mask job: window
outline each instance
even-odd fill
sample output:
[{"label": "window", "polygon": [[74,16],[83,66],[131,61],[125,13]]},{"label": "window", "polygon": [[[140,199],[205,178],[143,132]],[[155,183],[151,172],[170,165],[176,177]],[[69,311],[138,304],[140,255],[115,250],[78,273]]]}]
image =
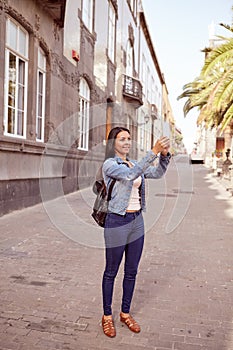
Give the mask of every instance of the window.
[{"label": "window", "polygon": [[93,0],[83,0],[82,14],[82,18],[85,25],[91,33],[93,29]]},{"label": "window", "polygon": [[81,78],[80,83],[80,98],[79,103],[80,101],[79,122],[79,144],[78,148],[84,150],[88,150],[89,129],[89,120],[90,100],[90,90],[88,85],[85,79]]},{"label": "window", "polygon": [[137,0],[128,0],[129,2],[130,8],[134,16],[135,18],[137,14]]},{"label": "window", "polygon": [[42,50],[40,48],[38,51],[38,59],[37,80],[37,97],[36,118],[36,140],[39,141],[43,142],[44,140],[44,134],[45,112],[45,94],[46,72],[46,58]]},{"label": "window", "polygon": [[28,34],[24,29],[15,22],[10,19],[7,19],[6,38],[5,63],[5,101],[4,124],[4,134],[14,136],[25,138],[26,136],[26,126],[27,94],[28,58]]},{"label": "window", "polygon": [[139,129],[140,137],[139,135],[140,143],[140,150],[142,150],[143,152],[145,145],[145,125],[144,121],[145,119],[145,115],[144,111],[141,111],[140,118]]},{"label": "window", "polygon": [[160,103],[159,98],[159,94],[158,87],[156,84],[155,91],[155,102],[159,107],[159,101]]},{"label": "window", "polygon": [[155,104],[156,100],[155,94],[156,96],[155,89],[155,81],[153,77],[151,77],[151,103],[154,104]]},{"label": "window", "polygon": [[144,54],[142,57],[142,69],[141,78],[143,89],[143,93],[145,96],[146,92],[146,72],[147,74],[146,68],[147,70],[146,65],[146,60]]},{"label": "window", "polygon": [[111,2],[109,2],[109,7],[108,26],[108,56],[113,63],[115,62],[115,41],[116,23],[116,16],[114,8]]},{"label": "window", "polygon": [[133,66],[134,68],[133,59],[133,47],[132,47],[130,42],[128,39],[126,54],[126,75],[129,75],[127,76],[133,77]]},{"label": "window", "polygon": [[151,88],[150,83],[151,76],[150,75],[150,71],[149,67],[147,67],[147,71],[146,82],[146,97],[149,102],[150,100],[150,92]]},{"label": "window", "polygon": [[161,117],[161,112],[162,100],[162,96],[161,92],[158,92],[158,111],[159,115],[158,113],[159,117],[160,119]]}]

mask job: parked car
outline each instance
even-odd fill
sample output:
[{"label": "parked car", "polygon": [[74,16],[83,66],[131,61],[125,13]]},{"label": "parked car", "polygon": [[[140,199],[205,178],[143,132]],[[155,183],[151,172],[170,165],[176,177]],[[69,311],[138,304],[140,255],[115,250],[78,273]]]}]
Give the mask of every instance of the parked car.
[{"label": "parked car", "polygon": [[190,163],[193,164],[195,163],[204,164],[204,155],[200,153],[195,149],[191,152],[190,157]]}]

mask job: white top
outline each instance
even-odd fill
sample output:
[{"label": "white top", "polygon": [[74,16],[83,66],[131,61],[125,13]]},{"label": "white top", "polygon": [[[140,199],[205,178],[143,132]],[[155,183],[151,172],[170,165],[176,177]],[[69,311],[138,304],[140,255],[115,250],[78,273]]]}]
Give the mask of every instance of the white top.
[{"label": "white top", "polygon": [[128,206],[126,210],[127,211],[137,211],[141,209],[141,206],[139,194],[139,188],[141,184],[142,178],[141,180],[141,176],[140,176],[134,180],[133,185],[129,202]]}]

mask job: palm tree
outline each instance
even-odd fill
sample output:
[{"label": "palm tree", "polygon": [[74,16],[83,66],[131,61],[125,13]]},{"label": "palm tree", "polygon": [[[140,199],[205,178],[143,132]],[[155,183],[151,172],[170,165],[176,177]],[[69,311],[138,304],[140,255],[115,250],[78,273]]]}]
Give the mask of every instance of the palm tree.
[{"label": "palm tree", "polygon": [[[183,93],[177,99],[187,98],[183,108],[185,117],[192,108],[197,107],[200,112],[199,116],[197,120],[197,124],[205,123],[206,127],[220,127],[221,131],[223,131],[229,126],[233,125],[233,38],[217,37],[223,42],[219,46],[202,50],[206,53],[204,65],[200,72],[200,76],[190,83],[186,84],[183,88]],[[220,24],[232,33],[233,31],[233,27],[226,25]]]}]

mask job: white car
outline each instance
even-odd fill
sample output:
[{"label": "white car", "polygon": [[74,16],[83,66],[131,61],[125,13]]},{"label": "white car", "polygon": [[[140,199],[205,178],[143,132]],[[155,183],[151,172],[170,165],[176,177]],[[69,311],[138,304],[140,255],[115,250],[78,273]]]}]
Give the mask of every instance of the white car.
[{"label": "white car", "polygon": [[198,152],[196,151],[198,150],[193,150],[190,155],[190,161],[193,165],[195,163],[204,164],[204,156]]}]

